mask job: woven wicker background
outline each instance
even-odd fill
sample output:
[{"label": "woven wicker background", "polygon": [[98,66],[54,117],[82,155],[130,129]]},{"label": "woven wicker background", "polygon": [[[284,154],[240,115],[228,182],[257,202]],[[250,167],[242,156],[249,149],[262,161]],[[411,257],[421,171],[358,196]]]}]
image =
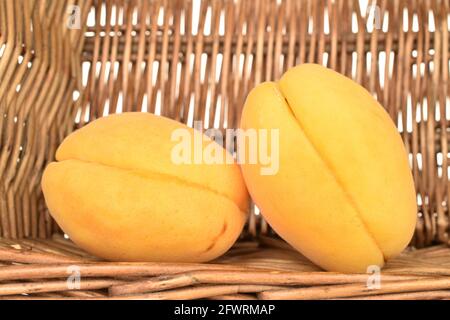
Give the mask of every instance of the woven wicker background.
[{"label": "woven wicker background", "polygon": [[[39,184],[43,168],[53,158],[56,147],[69,132],[100,116],[121,111],[146,111],[164,115],[192,125],[194,120],[204,120],[205,127],[236,128],[246,94],[256,83],[279,78],[286,69],[303,62],[316,62],[337,70],[361,83],[378,98],[398,125],[408,150],[418,193],[419,219],[413,244],[419,247],[436,242],[447,242],[449,226],[449,176],[448,151],[450,108],[449,83],[449,0],[373,0],[368,9],[355,0],[288,0],[144,1],[104,1],[0,0],[0,108],[1,112],[0,123],[0,236],[8,238],[25,237],[47,237],[60,230],[50,217],[43,201]],[[258,215],[251,215],[246,234],[270,234],[269,226]]]}]

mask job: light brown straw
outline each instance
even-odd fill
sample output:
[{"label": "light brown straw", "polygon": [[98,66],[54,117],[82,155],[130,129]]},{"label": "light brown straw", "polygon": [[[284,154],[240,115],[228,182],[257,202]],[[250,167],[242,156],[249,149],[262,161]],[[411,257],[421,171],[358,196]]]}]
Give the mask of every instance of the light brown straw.
[{"label": "light brown straw", "polygon": [[[323,299],[346,298],[377,299],[448,299],[450,268],[449,160],[450,124],[448,119],[450,39],[448,20],[450,2],[446,0],[369,0],[380,15],[379,27],[371,28],[370,17],[356,0],[200,0],[199,12],[193,12],[194,0],[58,0],[0,0],[0,294],[15,299],[128,299],[265,298]],[[418,197],[418,222],[410,248],[399,257],[389,262],[382,272],[381,290],[367,291],[364,280],[368,275],[327,273],[312,264],[281,240],[253,207],[240,242],[226,255],[210,264],[111,263],[102,261],[85,252],[63,237],[63,232],[50,215],[45,203],[40,185],[43,170],[54,158],[56,148],[69,133],[103,115],[124,111],[156,112],[189,125],[195,120],[202,120],[208,127],[237,128],[244,102],[249,91],[259,82],[277,80],[288,68],[307,62],[323,64],[359,82],[380,101],[399,128],[409,157]],[[70,290],[65,286],[70,266],[79,266],[82,290]],[[67,23],[79,19],[79,27]]]}]

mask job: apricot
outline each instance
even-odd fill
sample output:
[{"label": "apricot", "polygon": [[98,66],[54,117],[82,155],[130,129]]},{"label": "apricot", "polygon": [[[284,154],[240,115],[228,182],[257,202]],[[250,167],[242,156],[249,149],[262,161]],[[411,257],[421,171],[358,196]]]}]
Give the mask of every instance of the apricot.
[{"label": "apricot", "polygon": [[342,75],[319,65],[303,64],[287,71],[278,82],[262,83],[252,90],[247,98],[242,114],[241,125],[243,129],[256,129],[279,130],[279,171],[273,175],[260,175],[261,164],[242,163],[243,175],[250,193],[265,218],[274,230],[291,245],[312,261],[326,270],[345,272],[366,272],[369,266],[383,266],[385,261],[399,254],[408,244],[413,234],[417,217],[416,196],[407,154],[396,126],[382,106],[361,86]]},{"label": "apricot", "polygon": [[[173,139],[172,134],[181,128],[194,136],[194,130],[176,121],[146,113],[124,113],[98,119],[68,136],[59,147],[56,154],[57,162],[50,163],[45,170],[42,180],[42,189],[51,215],[76,244],[95,255],[109,260],[130,261],[202,262],[211,260],[225,253],[239,236],[247,217],[248,195],[239,167],[236,163],[196,164],[180,164],[174,161],[172,152],[177,143]],[[199,146],[202,150],[215,143],[203,135]],[[216,144],[217,149],[226,152],[222,147]]]}]

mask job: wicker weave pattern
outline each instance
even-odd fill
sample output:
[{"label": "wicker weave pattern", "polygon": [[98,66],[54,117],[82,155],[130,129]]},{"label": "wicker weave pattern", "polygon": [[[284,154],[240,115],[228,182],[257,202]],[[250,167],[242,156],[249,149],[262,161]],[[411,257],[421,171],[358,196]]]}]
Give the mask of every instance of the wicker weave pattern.
[{"label": "wicker weave pattern", "polygon": [[[419,198],[420,217],[414,242],[417,247],[448,241],[449,215],[448,163],[449,57],[449,2],[445,0],[375,0],[381,29],[373,28],[356,1],[348,0],[233,1],[229,0],[200,1],[200,20],[192,18],[193,1],[93,1],[65,1],[16,1],[0,0],[0,49],[0,96],[0,108],[5,116],[0,118],[0,235],[4,237],[48,237],[59,230],[46,211],[39,187],[40,175],[46,163],[52,159],[56,147],[65,135],[76,127],[108,113],[136,110],[155,112],[189,124],[196,120],[203,120],[208,127],[236,128],[246,94],[256,83],[279,78],[284,71],[296,64],[307,62],[322,63],[353,78],[374,93],[400,127],[410,158]],[[70,30],[65,25],[68,6],[74,4],[80,7],[82,27],[90,12],[96,23],[85,30]],[[251,234],[267,234],[271,230],[258,216],[252,215],[246,230]],[[73,92],[80,92],[79,99],[73,99]]]},{"label": "wicker weave pattern", "polygon": [[65,27],[66,9],[71,1],[34,1],[22,0],[16,1],[0,0],[0,114],[0,214],[0,236],[8,238],[25,237],[44,237],[50,233],[53,227],[52,222],[46,212],[40,189],[40,180],[42,171],[49,159],[54,157],[55,149],[59,142],[71,130],[77,103],[73,99],[73,91],[81,89],[81,64],[80,59],[81,48],[76,47],[84,37],[80,30],[73,30]]}]

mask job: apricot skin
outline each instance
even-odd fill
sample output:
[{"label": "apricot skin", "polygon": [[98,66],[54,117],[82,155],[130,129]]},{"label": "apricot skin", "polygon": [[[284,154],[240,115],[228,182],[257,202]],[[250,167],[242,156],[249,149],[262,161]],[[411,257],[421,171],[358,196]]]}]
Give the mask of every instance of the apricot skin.
[{"label": "apricot skin", "polygon": [[416,195],[406,152],[400,136],[393,122],[383,108],[365,89],[349,79],[333,71],[314,64],[305,64],[288,70],[277,83],[269,82],[261,84],[252,90],[247,98],[242,114],[241,125],[242,129],[279,129],[279,170],[277,174],[265,176],[260,174],[261,164],[242,164],[242,170],[249,192],[267,221],[280,236],[311,260],[326,270],[345,272],[367,272],[368,267],[374,265],[382,267],[386,260],[396,256],[407,246],[413,234],[417,216]]},{"label": "apricot skin", "polygon": [[171,151],[175,143],[171,141],[171,133],[178,128],[192,129],[170,119],[142,113],[127,113],[98,119],[67,137],[58,149],[56,156],[57,161],[48,165],[42,179],[42,187],[47,205],[53,217],[74,242],[92,254],[109,260],[122,261],[201,262],[212,260],[226,252],[240,235],[247,216],[248,194],[237,164],[192,165],[176,164],[171,161]]}]

